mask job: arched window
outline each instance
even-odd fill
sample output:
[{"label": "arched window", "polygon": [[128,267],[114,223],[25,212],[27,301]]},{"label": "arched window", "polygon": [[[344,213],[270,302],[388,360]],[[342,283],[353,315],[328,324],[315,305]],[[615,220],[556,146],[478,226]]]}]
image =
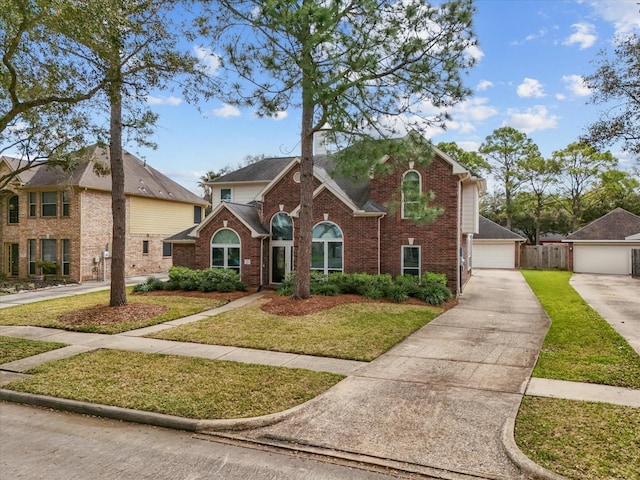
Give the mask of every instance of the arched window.
[{"label": "arched window", "polygon": [[278,240],[289,241],[293,240],[293,223],[291,218],[288,214],[283,212],[280,212],[275,214],[272,218],[271,223],[271,234],[273,240]]},{"label": "arched window", "polygon": [[16,195],[9,197],[8,204],[8,224],[15,224],[19,223],[19,197]]},{"label": "arched window", "polygon": [[313,229],[312,250],[311,269],[323,272],[325,275],[330,273],[343,271],[343,237],[342,232],[336,224],[329,222],[323,222],[316,225]]},{"label": "arched window", "polygon": [[240,273],[240,250],[241,244],[240,239],[236,232],[230,229],[225,228],[217,231],[213,236],[211,242],[211,267],[216,268],[232,269]]},{"label": "arched window", "polygon": [[409,170],[403,175],[402,188],[402,218],[407,218],[409,219],[416,218],[419,212],[421,188],[421,176],[416,170]]}]

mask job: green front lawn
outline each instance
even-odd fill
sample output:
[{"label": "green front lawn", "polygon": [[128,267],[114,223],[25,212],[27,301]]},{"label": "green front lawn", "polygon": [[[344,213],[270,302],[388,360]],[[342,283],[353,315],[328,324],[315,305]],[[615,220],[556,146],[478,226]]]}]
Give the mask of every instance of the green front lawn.
[{"label": "green front lawn", "polygon": [[35,355],[60,348],[66,345],[62,343],[46,342],[12,337],[0,336],[0,364],[6,363]]},{"label": "green front lawn", "polygon": [[441,313],[440,309],[434,307],[385,303],[364,303],[342,304],[321,312],[302,316],[279,316],[267,313],[260,309],[260,303],[255,303],[193,323],[150,335],[150,337],[169,340],[242,347],[365,361],[373,360]]},{"label": "green front lawn", "polygon": [[616,331],[594,310],[582,299],[569,283],[572,274],[568,272],[550,271],[534,271],[530,270],[521,272],[551,319],[552,323],[533,373],[534,377],[547,378],[636,388],[640,388],[640,357]]},{"label": "green front lawn", "polygon": [[144,296],[131,294],[132,288],[128,288],[128,303],[141,303],[164,306],[169,309],[164,313],[153,317],[135,321],[124,320],[120,321],[116,318],[112,321],[105,324],[92,323],[80,325],[75,325],[63,323],[58,320],[59,316],[68,312],[98,305],[108,305],[110,292],[108,290],[48,300],[6,308],[0,310],[0,325],[28,325],[96,333],[113,334],[157,324],[198,313],[221,306],[228,302],[223,300],[191,297],[182,297],[178,294],[169,296]]},{"label": "green front lawn", "polygon": [[98,350],[41,365],[29,371],[29,378],[8,384],[4,388],[19,391],[198,419],[221,419],[253,417],[282,411],[309,400],[333,386],[344,377],[339,375],[308,370],[237,363],[180,356],[109,350]]}]

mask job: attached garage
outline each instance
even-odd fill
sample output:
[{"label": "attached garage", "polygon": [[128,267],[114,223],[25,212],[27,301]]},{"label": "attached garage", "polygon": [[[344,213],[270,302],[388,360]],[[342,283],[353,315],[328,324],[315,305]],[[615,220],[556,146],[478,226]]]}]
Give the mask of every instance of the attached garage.
[{"label": "attached garage", "polygon": [[617,208],[611,212],[595,220],[567,237],[564,241],[570,244],[570,264],[574,273],[611,274],[628,275],[632,274],[631,259],[631,248],[640,248],[640,217],[621,208]]},{"label": "attached garage", "polygon": [[480,216],[479,221],[479,233],[473,237],[472,268],[488,268],[511,269],[518,268],[520,261],[519,253],[520,251],[520,245],[525,239],[511,231],[484,217]]}]

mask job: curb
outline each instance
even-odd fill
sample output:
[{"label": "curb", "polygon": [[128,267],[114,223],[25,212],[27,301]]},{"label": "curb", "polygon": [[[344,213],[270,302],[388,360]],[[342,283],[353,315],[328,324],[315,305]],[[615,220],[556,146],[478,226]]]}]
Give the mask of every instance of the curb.
[{"label": "curb", "polygon": [[530,459],[520,450],[515,441],[515,418],[511,418],[504,423],[502,433],[502,441],[504,449],[508,457],[521,471],[525,479],[536,480],[569,480],[565,477],[550,471],[539,465]]},{"label": "curb", "polygon": [[26,393],[3,389],[0,389],[0,400],[50,408],[77,413],[97,416],[160,427],[196,432],[199,420],[189,419],[181,417],[112,406],[102,405],[79,401]]}]

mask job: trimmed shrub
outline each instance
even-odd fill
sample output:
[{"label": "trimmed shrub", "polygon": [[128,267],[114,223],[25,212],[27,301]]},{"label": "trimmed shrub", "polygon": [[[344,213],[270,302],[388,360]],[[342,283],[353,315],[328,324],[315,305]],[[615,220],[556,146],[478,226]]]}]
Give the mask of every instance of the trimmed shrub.
[{"label": "trimmed shrub", "polygon": [[450,290],[445,286],[438,283],[433,283],[431,284],[422,286],[418,291],[416,297],[425,302],[432,305],[440,305],[452,297]]},{"label": "trimmed shrub", "polygon": [[409,299],[409,296],[404,286],[403,285],[393,284],[387,291],[387,298],[394,302],[399,303],[403,302]]}]

